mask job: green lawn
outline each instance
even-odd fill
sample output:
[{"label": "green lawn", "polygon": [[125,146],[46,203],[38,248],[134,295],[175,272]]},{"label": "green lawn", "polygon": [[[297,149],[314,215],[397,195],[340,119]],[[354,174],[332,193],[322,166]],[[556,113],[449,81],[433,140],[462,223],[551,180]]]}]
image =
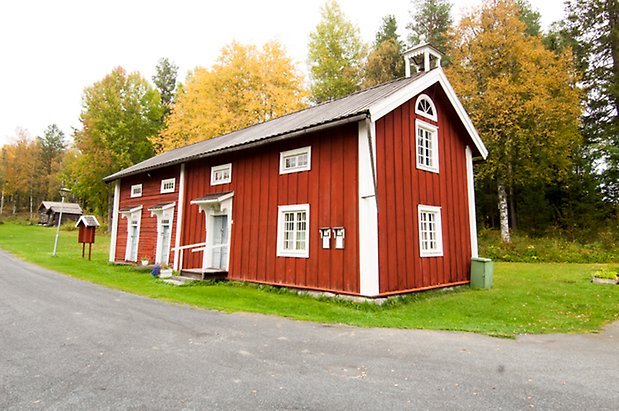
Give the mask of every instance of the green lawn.
[{"label": "green lawn", "polygon": [[55,229],[6,223],[0,225],[0,247],[30,262],[97,284],[149,297],[206,308],[230,312],[239,311],[262,313],[325,323],[340,323],[366,327],[389,327],[470,331],[491,335],[508,337],[524,333],[555,333],[596,332],[607,322],[619,320],[619,286],[594,284],[590,282],[591,272],[605,265],[563,264],[495,263],[494,288],[489,290],[472,289],[468,287],[419,293],[393,299],[381,306],[301,296],[286,290],[238,283],[203,283],[178,287],[166,284],[146,273],[124,266],[115,266],[107,263],[109,239],[98,232],[92,261],[81,260],[81,247],[77,242],[77,232],[61,232],[57,257],[51,257]]}]

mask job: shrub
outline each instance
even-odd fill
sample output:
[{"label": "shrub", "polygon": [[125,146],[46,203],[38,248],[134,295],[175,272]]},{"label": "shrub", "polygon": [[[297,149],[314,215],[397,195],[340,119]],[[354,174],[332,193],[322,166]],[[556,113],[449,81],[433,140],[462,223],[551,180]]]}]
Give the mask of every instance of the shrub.
[{"label": "shrub", "polygon": [[508,244],[503,243],[497,230],[481,229],[479,235],[479,254],[497,261],[518,262],[558,262],[581,263],[614,263],[619,262],[619,246],[614,240],[614,236],[604,232],[587,242],[576,240],[571,240],[560,231],[555,231],[542,237],[533,237],[517,232],[512,234],[512,242]]}]

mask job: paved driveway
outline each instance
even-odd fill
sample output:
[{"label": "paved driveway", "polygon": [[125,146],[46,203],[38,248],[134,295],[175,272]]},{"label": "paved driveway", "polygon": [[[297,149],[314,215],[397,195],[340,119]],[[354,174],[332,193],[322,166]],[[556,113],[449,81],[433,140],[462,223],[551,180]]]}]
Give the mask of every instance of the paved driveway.
[{"label": "paved driveway", "polygon": [[466,333],[360,328],[309,323],[251,314],[227,314],[170,304],[103,288],[24,263],[0,250],[0,409],[341,409],[619,409],[619,324],[615,324],[599,335],[527,336],[513,340],[497,339]]}]

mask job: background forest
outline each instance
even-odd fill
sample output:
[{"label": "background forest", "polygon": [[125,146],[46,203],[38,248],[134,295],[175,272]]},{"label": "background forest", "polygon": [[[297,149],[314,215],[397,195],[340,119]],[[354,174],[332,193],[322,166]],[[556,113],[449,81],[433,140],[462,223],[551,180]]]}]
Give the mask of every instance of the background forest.
[{"label": "background forest", "polygon": [[[53,124],[35,138],[25,129],[17,129],[14,143],[0,148],[0,217],[27,213],[32,220],[42,199],[58,200],[60,186],[71,188],[73,198],[87,210],[105,218],[110,215],[111,191],[100,179],[163,151],[212,137],[343,96],[403,76],[401,52],[413,45],[429,41],[445,54],[444,69],[490,152],[487,162],[475,163],[478,223],[487,246],[481,253],[495,258],[535,260],[538,254],[529,239],[542,237],[577,245],[564,253],[582,254],[586,244],[600,244],[607,259],[618,259],[619,224],[619,2],[612,0],[570,0],[565,3],[565,18],[542,33],[539,13],[525,0],[487,0],[455,25],[449,0],[412,0],[410,16],[385,16],[372,44],[362,42],[358,28],[348,20],[335,0],[327,1],[322,8],[322,18],[308,40],[307,79],[276,40],[262,45],[229,43],[210,68],[197,67],[179,81],[177,66],[166,58],[160,59],[151,82],[138,72],[128,73],[120,66],[82,92],[81,126],[68,137]],[[406,38],[399,37],[398,23],[406,27]],[[514,251],[514,243],[523,246],[521,253]]]}]

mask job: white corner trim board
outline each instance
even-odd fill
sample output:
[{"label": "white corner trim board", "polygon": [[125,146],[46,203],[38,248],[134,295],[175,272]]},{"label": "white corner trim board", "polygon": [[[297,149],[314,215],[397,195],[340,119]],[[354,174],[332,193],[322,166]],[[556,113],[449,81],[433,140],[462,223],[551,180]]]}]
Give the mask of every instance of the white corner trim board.
[{"label": "white corner trim board", "polygon": [[185,180],[185,163],[182,163],[180,167],[180,171],[178,193],[178,206],[176,214],[176,227],[175,244],[173,262],[174,271],[178,271],[179,265],[179,250],[181,238],[181,230],[183,223],[184,192]]},{"label": "white corner trim board", "polygon": [[114,192],[113,207],[112,222],[110,243],[109,258],[109,262],[114,262],[115,260],[116,249],[118,229],[119,212],[120,200],[120,180],[116,180],[113,184],[114,184]]},{"label": "white corner trim board", "polygon": [[467,186],[469,217],[470,238],[471,244],[471,258],[478,258],[478,241],[477,234],[476,213],[476,209],[474,185],[474,176],[472,150],[467,145],[465,150],[466,158]]},{"label": "white corner trim board", "polygon": [[374,131],[375,123],[361,120],[358,124],[358,169],[359,197],[358,201],[359,209],[359,248],[363,251],[359,253],[360,287],[360,295],[368,297],[378,296],[379,292],[378,238],[378,214],[373,171],[376,156],[375,149]]}]

